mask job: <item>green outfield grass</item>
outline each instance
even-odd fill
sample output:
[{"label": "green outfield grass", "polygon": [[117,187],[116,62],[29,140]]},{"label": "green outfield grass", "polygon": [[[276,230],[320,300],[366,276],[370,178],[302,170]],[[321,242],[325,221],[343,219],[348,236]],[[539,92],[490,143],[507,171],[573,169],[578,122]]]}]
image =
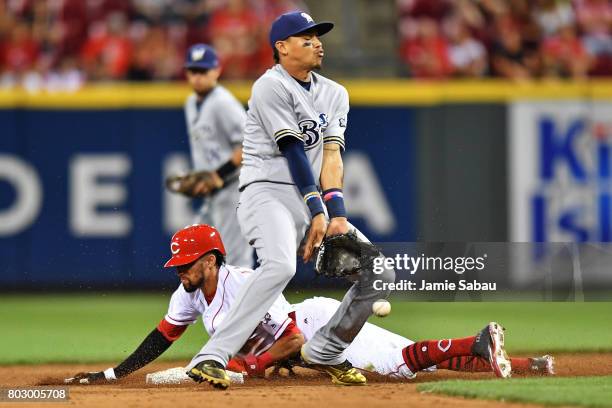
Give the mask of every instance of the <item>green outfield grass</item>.
[{"label": "green outfield grass", "polygon": [[419,384],[417,389],[422,392],[429,392],[471,398],[498,400],[513,402],[536,403],[548,405],[569,405],[589,407],[612,407],[612,376],[599,377],[530,378],[503,380],[457,380]]},{"label": "green outfield grass", "polygon": [[[155,294],[21,295],[0,294],[0,321],[2,325],[0,364],[36,364],[46,362],[109,362],[121,360],[128,355],[157,324],[165,313],[170,293]],[[374,318],[370,321],[412,339],[459,337],[473,334],[491,320],[500,321],[507,329],[507,347],[510,352],[532,352],[612,351],[612,325],[606,324],[612,311],[612,303],[521,303],[513,302],[461,303],[404,302],[394,299],[392,314],[384,319]],[[163,359],[190,359],[207,339],[200,320],[196,325],[188,330],[182,338],[163,355]],[[305,292],[287,292],[289,301],[298,301],[312,294]]]}]

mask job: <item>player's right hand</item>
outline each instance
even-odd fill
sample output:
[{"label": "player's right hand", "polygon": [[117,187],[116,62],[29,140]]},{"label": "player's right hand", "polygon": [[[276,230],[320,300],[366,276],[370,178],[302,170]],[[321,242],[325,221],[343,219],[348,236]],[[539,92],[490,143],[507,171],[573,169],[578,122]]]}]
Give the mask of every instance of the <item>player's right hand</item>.
[{"label": "player's right hand", "polygon": [[66,378],[64,381],[65,384],[79,384],[84,385],[98,383],[103,383],[109,381],[105,377],[104,372],[100,371],[101,372],[83,372],[77,373],[74,377]]},{"label": "player's right hand", "polygon": [[216,172],[211,172],[208,177],[196,183],[192,190],[192,195],[196,197],[203,197],[213,192],[214,191],[223,187],[224,183],[223,181]]},{"label": "player's right hand", "polygon": [[319,248],[323,240],[327,230],[327,221],[323,213],[318,214],[312,219],[309,231],[307,240],[304,247],[304,253],[303,258],[304,262],[308,262],[311,258],[317,248]]}]

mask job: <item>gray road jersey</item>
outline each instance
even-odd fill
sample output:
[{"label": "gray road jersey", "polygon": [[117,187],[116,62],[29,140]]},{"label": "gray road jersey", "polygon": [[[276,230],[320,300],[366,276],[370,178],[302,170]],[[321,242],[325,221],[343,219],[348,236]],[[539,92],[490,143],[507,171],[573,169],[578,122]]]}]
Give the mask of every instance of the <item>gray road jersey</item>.
[{"label": "gray road jersey", "polygon": [[349,109],[348,94],[345,88],[337,83],[320,75],[312,73],[310,92],[306,90],[289,75],[281,65],[277,64],[263,75],[254,83],[248,107],[243,146],[243,164],[240,176],[240,185],[244,186],[255,181],[269,181],[293,183],[287,162],[278,148],[277,142],[286,137],[294,137],[304,141],[307,156],[312,167],[313,174],[318,184],[321,171],[324,143],[338,143],[344,150],[344,133],[347,123],[347,116]]},{"label": "gray road jersey", "polygon": [[205,98],[199,111],[196,104],[197,97],[194,93],[188,97],[185,104],[185,110],[192,162],[194,170],[205,170],[210,171],[215,170],[225,163],[231,158],[233,149],[242,142],[243,129],[246,118],[246,114],[242,105],[231,93],[218,84]]}]

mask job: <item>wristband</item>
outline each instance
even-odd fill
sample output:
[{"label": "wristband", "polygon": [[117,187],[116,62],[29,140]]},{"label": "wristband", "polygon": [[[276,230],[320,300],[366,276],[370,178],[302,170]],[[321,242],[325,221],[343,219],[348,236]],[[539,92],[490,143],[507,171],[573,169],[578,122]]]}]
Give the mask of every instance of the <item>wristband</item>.
[{"label": "wristband", "polygon": [[106,369],[103,373],[106,380],[111,381],[117,380],[115,373],[113,367]]},{"label": "wristband", "polygon": [[328,212],[329,218],[342,217],[347,217],[346,211],[344,203],[343,194],[342,190],[338,188],[334,188],[323,191],[323,199],[326,205]]},{"label": "wristband", "polygon": [[317,215],[324,212],[323,203],[320,195],[317,190],[316,186],[312,185],[303,189],[301,192],[303,195],[304,202],[305,202],[309,209],[311,214],[311,218],[313,218]]},{"label": "wristband", "polygon": [[217,173],[221,179],[225,180],[226,177],[234,172],[238,167],[234,164],[232,160],[230,159],[229,161],[224,164],[216,170]]}]

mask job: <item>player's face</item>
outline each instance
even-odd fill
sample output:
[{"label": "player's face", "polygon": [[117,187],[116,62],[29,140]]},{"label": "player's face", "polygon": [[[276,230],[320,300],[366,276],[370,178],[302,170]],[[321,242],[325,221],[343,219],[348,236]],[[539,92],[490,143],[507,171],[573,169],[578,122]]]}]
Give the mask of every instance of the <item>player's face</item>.
[{"label": "player's face", "polygon": [[192,293],[198,289],[203,287],[204,279],[204,265],[203,258],[201,258],[196,261],[186,265],[179,266],[176,268],[176,272],[186,292]]},{"label": "player's face", "polygon": [[322,44],[315,32],[308,32],[290,37],[285,41],[287,49],[287,57],[300,65],[303,69],[310,70],[321,68],[322,61],[324,56],[324,52]]},{"label": "player's face", "polygon": [[186,76],[189,83],[191,87],[196,93],[200,94],[204,94],[211,90],[217,83],[220,73],[220,68],[215,68],[213,69],[190,69],[186,70]]}]

